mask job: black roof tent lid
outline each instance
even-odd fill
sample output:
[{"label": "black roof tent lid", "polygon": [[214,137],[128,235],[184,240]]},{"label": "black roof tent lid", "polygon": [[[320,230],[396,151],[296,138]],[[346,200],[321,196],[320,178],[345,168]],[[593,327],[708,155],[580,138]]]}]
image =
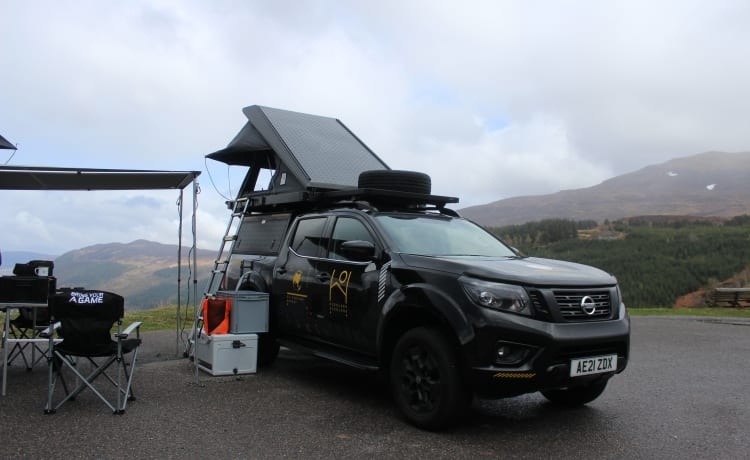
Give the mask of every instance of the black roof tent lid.
[{"label": "black roof tent lid", "polygon": [[232,165],[242,165],[251,167],[251,171],[258,168],[277,169],[277,176],[281,176],[280,172],[291,174],[294,178],[285,189],[280,177],[274,177],[274,186],[278,188],[271,193],[298,192],[302,190],[315,189],[337,190],[356,187],[360,172],[368,170],[389,170],[388,166],[338,119],[254,105],[242,109],[249,121],[225,149],[209,154],[209,158]]},{"label": "black roof tent lid", "polygon": [[0,136],[0,149],[9,149],[16,150],[16,147],[1,135]]}]

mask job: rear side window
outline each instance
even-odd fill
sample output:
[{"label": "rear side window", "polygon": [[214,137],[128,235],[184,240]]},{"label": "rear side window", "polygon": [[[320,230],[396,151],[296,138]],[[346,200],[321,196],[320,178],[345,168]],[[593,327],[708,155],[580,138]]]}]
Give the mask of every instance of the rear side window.
[{"label": "rear side window", "polygon": [[327,247],[327,241],[323,237],[323,232],[327,218],[321,217],[319,218],[312,218],[300,220],[297,226],[291,247],[293,251],[302,256],[313,257],[319,257]]}]

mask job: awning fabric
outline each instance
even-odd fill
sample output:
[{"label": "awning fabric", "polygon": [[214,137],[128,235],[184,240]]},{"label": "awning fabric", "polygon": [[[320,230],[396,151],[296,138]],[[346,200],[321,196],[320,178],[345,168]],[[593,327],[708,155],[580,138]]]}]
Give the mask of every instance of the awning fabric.
[{"label": "awning fabric", "polygon": [[13,190],[132,190],[155,189],[183,189],[188,185],[199,175],[201,171],[168,171],[146,170],[102,169],[12,166],[0,166],[0,189]]}]

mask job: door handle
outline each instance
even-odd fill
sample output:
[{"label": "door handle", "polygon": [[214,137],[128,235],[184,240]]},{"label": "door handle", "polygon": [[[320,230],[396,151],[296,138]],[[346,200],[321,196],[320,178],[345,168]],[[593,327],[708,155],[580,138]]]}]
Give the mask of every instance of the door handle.
[{"label": "door handle", "polygon": [[280,275],[282,275],[286,273],[287,271],[284,267],[280,267],[276,269],[276,273]]},{"label": "door handle", "polygon": [[316,275],[316,277],[319,281],[324,282],[328,281],[331,279],[331,275],[329,273],[325,272],[321,272]]}]

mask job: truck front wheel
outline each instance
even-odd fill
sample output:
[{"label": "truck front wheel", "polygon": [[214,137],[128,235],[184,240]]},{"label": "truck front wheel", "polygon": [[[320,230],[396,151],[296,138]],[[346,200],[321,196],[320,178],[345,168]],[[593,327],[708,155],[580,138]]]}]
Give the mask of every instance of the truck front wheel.
[{"label": "truck front wheel", "polygon": [[408,331],[399,339],[394,349],[390,366],[390,382],[393,395],[401,411],[412,424],[424,429],[435,430],[443,428],[454,422],[467,408],[470,398],[460,375],[455,349],[438,329],[419,327]]}]

